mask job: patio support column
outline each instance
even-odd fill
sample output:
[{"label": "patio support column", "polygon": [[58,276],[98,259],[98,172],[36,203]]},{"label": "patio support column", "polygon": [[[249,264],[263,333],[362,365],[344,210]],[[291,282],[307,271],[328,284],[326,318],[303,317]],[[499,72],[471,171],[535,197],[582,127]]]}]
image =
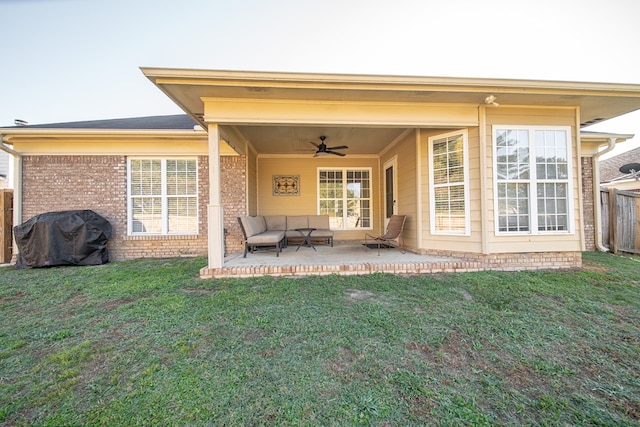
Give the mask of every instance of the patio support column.
[{"label": "patio support column", "polygon": [[480,161],[480,194],[481,216],[481,242],[482,254],[486,255],[492,252],[489,245],[488,214],[489,207],[487,201],[488,196],[486,183],[489,182],[489,178],[487,174],[488,167],[487,162],[488,155],[487,150],[487,134],[486,105],[480,104],[478,111],[479,141]]},{"label": "patio support column", "polygon": [[208,149],[209,171],[209,198],[207,224],[208,234],[208,268],[213,269],[222,267],[224,263],[224,243],[223,220],[223,210],[221,200],[220,150],[220,132],[217,123],[208,124]]}]

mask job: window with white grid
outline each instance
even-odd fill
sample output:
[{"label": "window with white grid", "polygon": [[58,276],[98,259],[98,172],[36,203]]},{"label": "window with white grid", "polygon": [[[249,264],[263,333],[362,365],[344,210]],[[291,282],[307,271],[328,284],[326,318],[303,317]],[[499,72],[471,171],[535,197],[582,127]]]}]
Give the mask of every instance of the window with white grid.
[{"label": "window with white grid", "polygon": [[538,222],[537,226],[539,231],[568,231],[569,227],[568,195],[569,181],[569,162],[567,133],[562,131],[546,130],[536,130],[535,134],[537,187],[537,204]]},{"label": "window with white grid", "polygon": [[328,215],[330,219],[330,225],[332,229],[371,229],[371,208],[372,202],[371,197],[371,168],[350,169],[344,168],[337,169],[318,169],[318,189],[319,193],[318,202],[318,212],[322,215]]},{"label": "window with white grid", "polygon": [[128,159],[128,233],[132,235],[144,235],[197,234],[198,230],[197,165],[196,159]]},{"label": "window with white grid", "polygon": [[552,232],[572,232],[570,185],[570,129],[566,127],[554,127],[494,126],[495,193],[497,233],[517,233],[538,234]]},{"label": "window with white grid", "polygon": [[470,229],[469,218],[468,186],[467,177],[467,132],[457,132],[430,138],[429,137],[431,197],[431,231],[435,234],[468,234]]}]

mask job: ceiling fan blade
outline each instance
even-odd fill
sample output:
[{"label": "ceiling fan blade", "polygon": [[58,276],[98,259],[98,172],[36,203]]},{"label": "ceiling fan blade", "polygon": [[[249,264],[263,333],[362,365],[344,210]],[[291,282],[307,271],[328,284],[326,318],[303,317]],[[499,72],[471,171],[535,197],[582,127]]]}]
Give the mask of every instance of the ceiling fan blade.
[{"label": "ceiling fan blade", "polygon": [[327,146],[327,150],[334,150],[343,149],[347,149],[350,147],[342,145],[344,146],[328,147]]},{"label": "ceiling fan blade", "polygon": [[319,145],[311,141],[308,141],[309,143],[313,145],[317,148],[319,148]]},{"label": "ceiling fan blade", "polygon": [[343,157],[345,156],[345,153],[335,152],[337,151],[332,151],[328,149],[325,151],[330,154],[337,155]]}]

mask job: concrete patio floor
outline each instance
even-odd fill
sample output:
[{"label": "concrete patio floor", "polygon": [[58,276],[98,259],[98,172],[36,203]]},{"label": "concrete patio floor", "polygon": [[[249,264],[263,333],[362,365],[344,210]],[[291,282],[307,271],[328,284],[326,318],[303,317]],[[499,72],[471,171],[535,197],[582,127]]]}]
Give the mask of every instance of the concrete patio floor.
[{"label": "concrete patio floor", "polygon": [[448,258],[417,254],[408,251],[404,254],[398,248],[380,249],[380,256],[377,249],[370,249],[358,243],[336,243],[333,247],[326,245],[315,245],[316,250],[309,247],[290,245],[277,256],[275,249],[264,249],[249,253],[245,259],[242,253],[226,256],[224,266],[219,269],[203,268],[200,274],[202,278],[251,277],[267,275],[276,276],[297,276],[339,274],[344,275],[370,274],[377,272],[400,274],[413,274],[447,272],[477,271],[482,267],[481,263],[457,258]]}]

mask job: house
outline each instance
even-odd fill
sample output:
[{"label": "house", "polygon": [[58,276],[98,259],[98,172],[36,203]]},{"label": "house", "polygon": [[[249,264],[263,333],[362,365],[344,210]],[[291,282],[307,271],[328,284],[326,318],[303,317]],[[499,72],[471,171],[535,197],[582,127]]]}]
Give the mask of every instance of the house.
[{"label": "house", "polygon": [[631,191],[640,193],[640,147],[600,161],[600,186],[607,188],[615,188],[619,190]]},{"label": "house", "polygon": [[[4,148],[18,155],[15,217],[19,222],[41,212],[74,208],[93,209],[111,221],[115,230],[109,249],[113,259],[176,256],[207,255],[208,265],[200,274],[209,278],[224,267],[226,254],[243,250],[237,215],[329,214],[335,241],[358,241],[368,234],[382,234],[387,219],[394,213],[408,215],[403,235],[404,245],[415,253],[457,256],[480,261],[486,269],[516,269],[581,266],[581,251],[596,249],[598,205],[593,203],[599,153],[631,135],[594,134],[582,136],[579,128],[640,109],[640,85],[522,80],[282,73],[144,68],[143,74],[185,111],[186,115],[0,129]],[[283,179],[297,182],[297,191],[281,194],[273,183]],[[327,154],[317,148],[323,136],[328,147],[345,146],[344,156]]]}]

